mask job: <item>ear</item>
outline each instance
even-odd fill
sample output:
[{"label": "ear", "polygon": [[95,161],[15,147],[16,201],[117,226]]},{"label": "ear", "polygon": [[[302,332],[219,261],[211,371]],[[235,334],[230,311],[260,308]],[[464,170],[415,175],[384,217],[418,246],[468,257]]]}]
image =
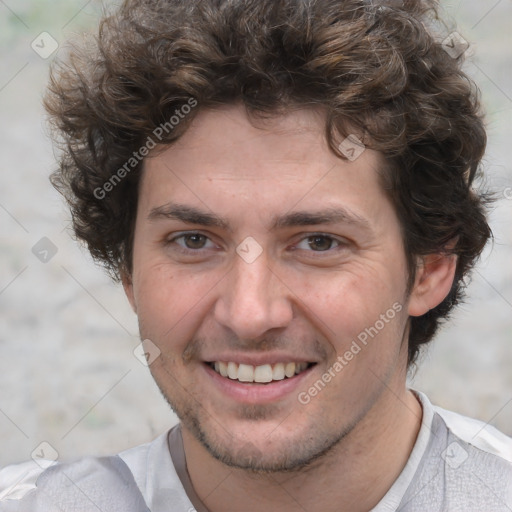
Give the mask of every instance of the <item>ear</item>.
[{"label": "ear", "polygon": [[418,264],[414,285],[410,295],[409,301],[408,312],[410,316],[420,316],[439,305],[447,296],[452,286],[455,274],[457,261],[457,256],[453,254],[441,253],[437,253],[421,257]]},{"label": "ear", "polygon": [[134,294],[133,284],[132,277],[128,272],[122,270],[121,275],[121,279],[124,290],[130,304],[134,312],[137,314],[137,309]]}]

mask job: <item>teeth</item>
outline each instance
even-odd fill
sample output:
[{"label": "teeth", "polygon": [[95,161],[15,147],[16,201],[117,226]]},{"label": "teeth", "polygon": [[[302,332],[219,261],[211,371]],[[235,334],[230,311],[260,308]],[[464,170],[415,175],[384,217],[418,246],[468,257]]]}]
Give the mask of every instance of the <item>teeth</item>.
[{"label": "teeth", "polygon": [[308,367],[308,363],[278,363],[274,365],[267,364],[256,366],[242,364],[238,364],[234,362],[227,362],[218,361],[213,364],[215,371],[224,377],[245,382],[268,383],[274,381],[282,380],[286,377],[290,378],[302,372]]},{"label": "teeth", "polygon": [[[224,377],[228,377],[228,373],[227,364],[223,362],[219,362],[219,373]],[[216,367],[215,370],[217,371]]]},{"label": "teeth", "polygon": [[[240,364],[238,368],[238,380],[242,382],[253,382],[255,379],[255,371],[253,366],[251,365]],[[259,366],[258,369],[260,368]]]},{"label": "teeth", "polygon": [[238,366],[237,364],[233,362],[230,362],[229,361],[227,371],[228,369],[228,377],[233,380],[238,379]]},{"label": "teeth", "polygon": [[293,363],[287,363],[285,367],[285,373],[286,377],[291,378],[295,373],[296,364],[292,362]]},{"label": "teeth", "polygon": [[272,377],[273,380],[283,380],[285,377],[285,368],[283,363],[278,363],[274,365]]},{"label": "teeth", "polygon": [[308,364],[306,363],[298,363],[297,365],[296,363],[295,374],[299,374],[300,373],[306,369]]},{"label": "teeth", "polygon": [[264,383],[271,382],[273,377],[273,371],[271,365],[267,364],[265,365],[257,366],[254,370],[254,381],[257,382]]}]

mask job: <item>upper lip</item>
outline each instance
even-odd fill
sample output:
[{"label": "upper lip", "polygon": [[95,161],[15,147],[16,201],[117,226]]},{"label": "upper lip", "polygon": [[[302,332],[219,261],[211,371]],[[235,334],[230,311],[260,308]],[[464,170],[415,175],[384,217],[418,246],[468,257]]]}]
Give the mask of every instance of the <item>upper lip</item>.
[{"label": "upper lip", "polygon": [[262,353],[258,354],[236,353],[220,353],[203,360],[206,362],[234,362],[238,364],[243,364],[255,366],[259,366],[267,364],[288,363],[292,362],[297,363],[312,363],[317,362],[315,359],[303,357],[291,354],[279,353]]}]

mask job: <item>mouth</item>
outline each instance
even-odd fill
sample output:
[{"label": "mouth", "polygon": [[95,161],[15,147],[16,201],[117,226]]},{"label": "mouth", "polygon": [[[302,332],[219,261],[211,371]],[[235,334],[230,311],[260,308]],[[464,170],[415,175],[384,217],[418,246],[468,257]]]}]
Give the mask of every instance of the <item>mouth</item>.
[{"label": "mouth", "polygon": [[245,384],[272,384],[270,383],[291,379],[310,369],[317,363],[299,362],[294,362],[269,364],[265,364],[257,366],[232,362],[215,361],[205,363],[209,367],[222,377]]}]

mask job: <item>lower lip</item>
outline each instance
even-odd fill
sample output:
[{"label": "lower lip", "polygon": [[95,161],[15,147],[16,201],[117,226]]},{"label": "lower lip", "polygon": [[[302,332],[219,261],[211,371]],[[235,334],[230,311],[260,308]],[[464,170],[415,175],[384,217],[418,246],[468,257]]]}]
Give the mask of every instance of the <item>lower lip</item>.
[{"label": "lower lip", "polygon": [[304,381],[316,365],[310,367],[294,377],[272,382],[267,384],[250,383],[246,384],[222,376],[212,369],[208,364],[204,363],[203,366],[216,387],[225,395],[239,402],[247,404],[260,404],[276,402],[301,389]]}]

